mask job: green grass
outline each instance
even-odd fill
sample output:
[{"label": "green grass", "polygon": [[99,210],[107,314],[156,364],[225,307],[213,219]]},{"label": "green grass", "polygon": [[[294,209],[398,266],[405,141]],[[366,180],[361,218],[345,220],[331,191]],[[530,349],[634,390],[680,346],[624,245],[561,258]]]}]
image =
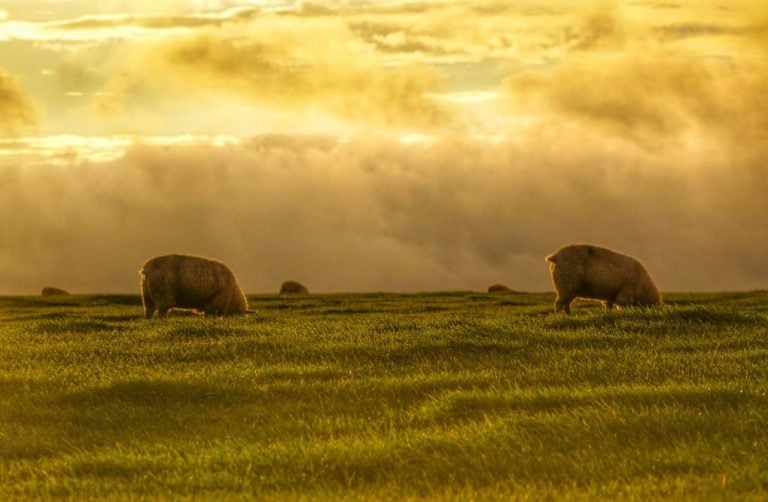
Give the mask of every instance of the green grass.
[{"label": "green grass", "polygon": [[203,318],[180,312],[165,320],[144,321],[138,296],[0,297],[0,499],[61,498],[141,498],[390,500],[601,499],[764,500],[768,495],[768,301],[767,292],[668,295],[665,308],[604,313],[595,303],[578,303],[571,317],[549,315],[552,294],[489,294],[460,292],[410,295],[376,294],[249,297],[255,315],[239,318]]}]

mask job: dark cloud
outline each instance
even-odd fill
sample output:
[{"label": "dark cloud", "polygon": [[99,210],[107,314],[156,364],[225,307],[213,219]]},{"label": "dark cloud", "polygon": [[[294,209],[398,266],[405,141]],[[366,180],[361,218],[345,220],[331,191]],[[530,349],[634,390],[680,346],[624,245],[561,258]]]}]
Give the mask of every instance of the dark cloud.
[{"label": "dark cloud", "polygon": [[768,34],[768,26],[750,25],[737,26],[713,23],[703,23],[690,22],[686,23],[667,24],[657,27],[656,31],[661,39],[670,40],[700,37],[723,36],[743,36],[764,35]]},{"label": "dark cloud", "polygon": [[622,20],[618,12],[607,9],[601,9],[590,13],[574,27],[567,27],[564,34],[565,46],[571,49],[588,51],[602,48],[619,46],[623,43],[625,36]]},{"label": "dark cloud", "polygon": [[558,9],[556,5],[547,5],[541,2],[523,2],[493,1],[488,1],[474,2],[469,6],[473,12],[485,15],[499,15],[510,14],[522,16],[553,16],[563,14],[563,8]]},{"label": "dark cloud", "polygon": [[9,133],[16,131],[18,127],[33,124],[36,119],[36,112],[31,102],[21,88],[17,79],[14,75],[0,67],[0,130]]}]

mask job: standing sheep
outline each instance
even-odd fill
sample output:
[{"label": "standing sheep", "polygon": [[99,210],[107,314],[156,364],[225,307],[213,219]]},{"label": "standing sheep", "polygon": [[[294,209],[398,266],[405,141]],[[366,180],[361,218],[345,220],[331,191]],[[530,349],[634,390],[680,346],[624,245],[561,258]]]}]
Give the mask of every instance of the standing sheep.
[{"label": "standing sheep", "polygon": [[555,314],[561,310],[567,314],[571,313],[570,304],[577,297],[604,301],[608,311],[615,305],[622,306],[653,306],[661,304],[661,297],[654,282],[642,264],[636,259],[609,249],[592,245],[572,244],[561,248],[545,258],[550,264],[551,278],[557,293],[557,297],[554,308]]},{"label": "standing sheep", "polygon": [[146,318],[150,319],[156,310],[160,318],[165,318],[170,308],[192,309],[203,312],[204,315],[226,315],[245,314],[247,310],[247,301],[234,274],[227,266],[220,262],[201,257],[172,254],[149,259],[140,270],[142,299]]}]

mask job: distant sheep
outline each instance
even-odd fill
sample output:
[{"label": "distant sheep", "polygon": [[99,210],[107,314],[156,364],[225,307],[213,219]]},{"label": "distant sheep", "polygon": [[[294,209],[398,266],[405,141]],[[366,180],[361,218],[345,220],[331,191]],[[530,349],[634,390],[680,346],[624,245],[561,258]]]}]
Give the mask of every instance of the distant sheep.
[{"label": "distant sheep", "polygon": [[280,292],[282,294],[305,294],[309,293],[308,289],[300,283],[295,281],[286,281],[281,285]]},{"label": "distant sheep", "polygon": [[146,318],[150,319],[156,310],[160,318],[166,317],[170,308],[191,309],[201,312],[205,315],[228,315],[245,314],[248,308],[246,299],[233,272],[221,262],[201,257],[172,254],[149,259],[140,270],[142,299]]},{"label": "distant sheep", "polygon": [[607,309],[612,309],[614,305],[623,306],[653,306],[661,304],[661,297],[654,282],[642,264],[636,259],[609,249],[592,245],[572,244],[561,248],[545,258],[550,264],[551,278],[557,294],[554,309],[555,313],[562,311],[570,315],[570,304],[576,297],[603,301]]},{"label": "distant sheep", "polygon": [[501,284],[496,284],[489,286],[487,290],[488,293],[510,293],[513,291],[509,288]]},{"label": "distant sheep", "polygon": [[56,296],[69,295],[68,291],[59,288],[53,287],[43,287],[41,293],[41,295],[45,297],[50,296]]}]

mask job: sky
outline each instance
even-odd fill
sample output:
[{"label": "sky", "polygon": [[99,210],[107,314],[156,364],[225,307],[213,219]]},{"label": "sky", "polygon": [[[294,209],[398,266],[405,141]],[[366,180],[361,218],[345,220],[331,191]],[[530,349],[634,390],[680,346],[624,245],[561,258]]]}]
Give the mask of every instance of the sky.
[{"label": "sky", "polygon": [[520,291],[552,290],[545,256],[567,243],[593,243],[631,254],[643,262],[663,292],[768,289],[768,4],[763,0],[502,1],[400,0],[370,1],[211,0],[0,0],[0,294],[36,294],[46,285],[81,293],[138,292],[138,271],[145,259],[170,252],[217,258],[232,267],[246,293],[276,293],[284,280],[297,280],[316,292],[482,290],[497,282]]}]

